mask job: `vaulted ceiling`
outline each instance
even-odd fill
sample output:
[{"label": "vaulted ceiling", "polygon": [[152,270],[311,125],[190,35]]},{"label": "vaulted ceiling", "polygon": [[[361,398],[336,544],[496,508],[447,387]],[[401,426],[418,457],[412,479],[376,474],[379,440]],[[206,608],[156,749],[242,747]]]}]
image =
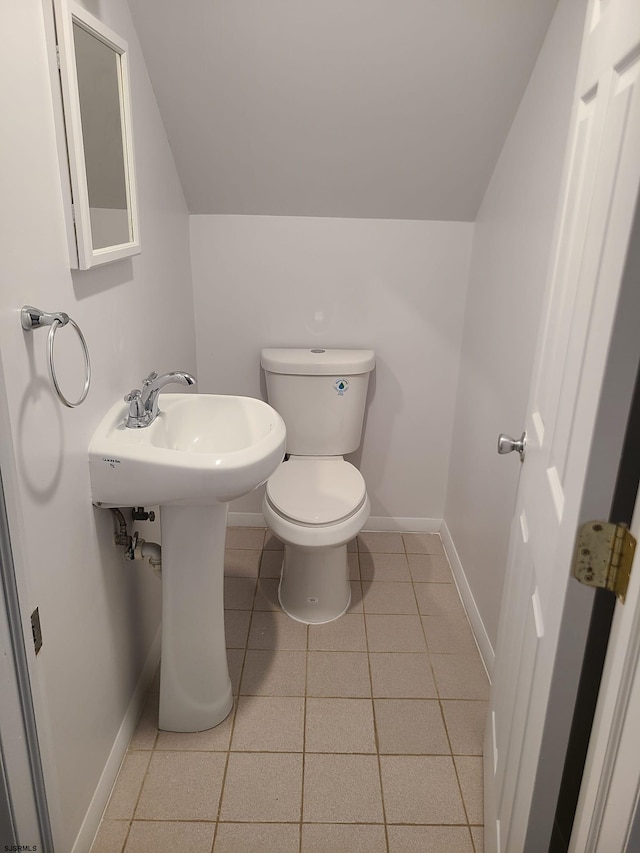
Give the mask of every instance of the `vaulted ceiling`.
[{"label": "vaulted ceiling", "polygon": [[191,212],[473,221],[536,59],[558,0],[182,0],[129,0],[160,109]]}]

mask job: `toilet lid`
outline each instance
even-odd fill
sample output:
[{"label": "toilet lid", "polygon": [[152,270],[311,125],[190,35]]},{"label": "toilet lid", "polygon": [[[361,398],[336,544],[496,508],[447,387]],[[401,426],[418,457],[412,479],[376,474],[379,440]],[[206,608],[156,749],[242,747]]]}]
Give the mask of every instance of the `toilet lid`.
[{"label": "toilet lid", "polygon": [[316,525],[336,523],[351,515],[359,508],[366,496],[365,482],[360,472],[352,465],[341,458],[306,458],[295,457],[282,463],[269,479],[266,486],[267,497],[274,509],[284,516],[303,524]]}]

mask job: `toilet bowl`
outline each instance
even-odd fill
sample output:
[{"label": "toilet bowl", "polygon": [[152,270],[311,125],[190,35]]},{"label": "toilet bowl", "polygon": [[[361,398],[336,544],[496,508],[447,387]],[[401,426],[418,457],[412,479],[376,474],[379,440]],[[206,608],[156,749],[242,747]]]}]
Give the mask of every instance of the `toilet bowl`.
[{"label": "toilet bowl", "polygon": [[357,469],[341,457],[292,457],[280,465],[268,482],[262,508],[266,524],[285,545],[279,592],[279,601],[284,611],[294,619],[309,624],[319,624],[335,620],[348,609],[351,597],[347,551],[347,545],[362,529],[370,514],[370,504],[363,477]]},{"label": "toilet bowl", "polygon": [[346,544],[361,531],[371,511],[364,478],[358,469],[342,457],[356,450],[361,440],[369,376],[376,360],[372,350],[329,350],[319,349],[264,349],[261,355],[269,401],[284,419],[287,432],[286,445],[287,457],[267,482],[262,508],[266,524],[285,545],[278,599],[284,611],[294,619],[307,624],[325,623],[340,617],[349,607],[351,595]]}]

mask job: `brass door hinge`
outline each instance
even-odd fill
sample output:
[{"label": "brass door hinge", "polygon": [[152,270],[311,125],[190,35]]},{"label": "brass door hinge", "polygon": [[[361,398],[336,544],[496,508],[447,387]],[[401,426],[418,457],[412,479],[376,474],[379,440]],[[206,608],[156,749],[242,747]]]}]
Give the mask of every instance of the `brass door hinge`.
[{"label": "brass door hinge", "polygon": [[577,532],[576,545],[572,565],[572,574],[578,581],[592,587],[607,589],[615,593],[620,601],[624,603],[629,582],[630,573],[636,546],[636,541],[625,525],[592,520],[581,526]]}]

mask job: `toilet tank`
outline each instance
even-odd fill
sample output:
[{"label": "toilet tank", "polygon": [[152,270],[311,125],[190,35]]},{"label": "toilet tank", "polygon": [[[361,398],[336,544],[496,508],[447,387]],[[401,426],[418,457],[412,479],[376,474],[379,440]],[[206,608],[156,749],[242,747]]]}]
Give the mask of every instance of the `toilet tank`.
[{"label": "toilet tank", "polygon": [[373,350],[339,349],[262,349],[261,364],[265,372],[268,398],[269,402],[283,418],[286,426],[286,452],[296,455],[321,456],[340,456],[354,451],[360,445],[369,377],[376,361]]}]

